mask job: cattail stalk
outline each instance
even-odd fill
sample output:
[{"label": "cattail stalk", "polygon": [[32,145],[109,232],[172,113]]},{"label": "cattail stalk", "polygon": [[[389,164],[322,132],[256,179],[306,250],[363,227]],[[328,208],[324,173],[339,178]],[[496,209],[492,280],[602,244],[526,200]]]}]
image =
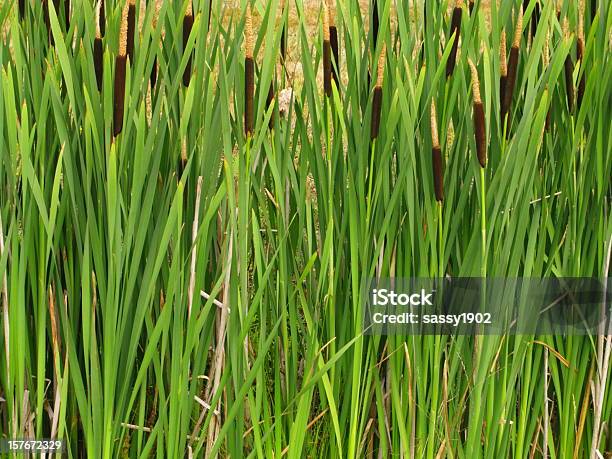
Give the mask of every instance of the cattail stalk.
[{"label": "cattail stalk", "polygon": [[503,125],[505,115],[503,109],[505,101],[505,97],[507,82],[507,66],[506,43],[506,34],[504,29],[501,33],[500,44],[500,87],[500,120]]},{"label": "cattail stalk", "polygon": [[[189,0],[187,8],[183,20],[183,50],[185,51],[192,29],[194,20],[193,15],[193,11],[192,4],[191,0]],[[183,85],[188,86],[190,82],[191,76],[191,71],[192,59],[190,54],[187,61],[186,67],[183,74]]]},{"label": "cattail stalk", "polygon": [[332,0],[331,5],[328,11],[329,15],[329,29],[330,43],[333,60],[332,67],[332,78],[336,85],[336,88],[339,89],[339,63],[340,65],[339,57],[339,53],[338,32],[335,21],[335,6]]},{"label": "cattail stalk", "polygon": [[473,109],[474,125],[477,155],[481,167],[485,169],[487,160],[486,133],[484,111],[481,98],[479,78],[477,68],[470,58],[468,62],[470,68],[473,94]]},{"label": "cattail stalk", "polygon": [[120,26],[119,47],[119,51],[115,61],[114,95],[113,114],[113,134],[116,136],[121,133],[123,125],[125,94],[126,72],[127,54],[128,32],[128,14],[129,6],[127,3],[123,10]]},{"label": "cattail stalk", "polygon": [[438,132],[435,103],[432,99],[431,106],[431,127],[432,149],[432,163],[433,169],[434,189],[436,201],[441,203],[444,199],[443,180],[443,172],[441,148],[440,146]]},{"label": "cattail stalk", "polygon": [[331,46],[330,42],[329,19],[329,14],[326,2],[323,2],[323,66],[324,88],[325,95],[328,97],[332,97],[331,72]]},{"label": "cattail stalk", "polygon": [[101,32],[100,27],[100,19],[101,1],[99,1],[96,10],[96,35],[94,41],[93,54],[94,64],[94,68],[96,76],[98,90],[101,91],[103,82],[103,45]]},{"label": "cattail stalk", "polygon": [[584,33],[584,0],[581,0],[579,4],[578,21],[577,46],[577,59],[580,63],[581,71],[582,74],[578,85],[577,100],[578,111],[581,106],[586,84],[585,76],[584,55],[585,38]]},{"label": "cattail stalk", "polygon": [[462,0],[456,0],[455,6],[452,14],[450,36],[455,36],[447,63],[446,68],[446,76],[447,78],[452,75],[453,72],[456,65],[456,60],[459,41],[461,27],[462,13],[462,7],[461,9]]},{"label": "cattail stalk", "polygon": [[377,139],[379,131],[382,101],[382,88],[386,56],[386,46],[383,44],[378,62],[377,71],[377,78],[374,90],[373,97],[371,127],[371,140]]},{"label": "cattail stalk", "polygon": [[134,43],[135,27],[135,17],[136,11],[135,4],[135,0],[128,0],[129,2],[128,6],[127,21],[127,40],[126,44],[127,56],[130,60],[130,62],[133,62]]},{"label": "cattail stalk", "polygon": [[244,123],[245,135],[249,138],[253,133],[254,84],[254,69],[253,46],[253,33],[251,7],[249,2],[247,5],[245,23],[245,106]]},{"label": "cattail stalk", "polygon": [[507,73],[507,79],[504,97],[504,102],[502,106],[502,120],[507,120],[506,131],[509,135],[510,127],[509,115],[516,81],[518,64],[519,52],[521,39],[523,20],[523,12],[522,7],[520,7],[515,28],[513,42],[511,47]]},{"label": "cattail stalk", "polygon": [[[565,60],[564,66],[565,74],[566,86],[566,90],[568,109],[571,114],[574,109],[574,91],[573,78],[574,64],[572,58],[570,54],[568,54]],[[565,17],[563,23],[563,35],[566,40],[570,40],[569,29],[569,24],[568,19],[569,18]]]}]

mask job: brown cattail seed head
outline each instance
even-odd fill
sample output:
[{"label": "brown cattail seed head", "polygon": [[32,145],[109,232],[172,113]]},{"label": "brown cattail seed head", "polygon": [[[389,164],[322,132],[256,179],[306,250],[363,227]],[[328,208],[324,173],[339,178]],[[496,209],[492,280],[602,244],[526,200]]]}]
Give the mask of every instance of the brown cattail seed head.
[{"label": "brown cattail seed head", "polygon": [[434,184],[435,197],[438,202],[442,202],[444,198],[443,183],[443,173],[441,149],[439,143],[439,139],[437,125],[437,120],[435,103],[432,99],[431,106],[431,126],[432,148],[432,160]]},{"label": "brown cattail seed head", "polygon": [[453,11],[451,22],[451,29],[450,34],[455,36],[447,63],[446,68],[446,74],[447,78],[453,73],[456,63],[456,59],[460,35],[462,14],[461,2],[457,1]]},{"label": "brown cattail seed head", "polygon": [[94,62],[94,68],[96,76],[96,80],[98,89],[100,91],[102,90],[103,80],[103,45],[101,37],[97,36],[94,40],[93,56]]},{"label": "brown cattail seed head", "polygon": [[486,167],[487,158],[486,143],[486,139],[485,122],[484,111],[482,103],[475,101],[473,105],[474,124],[476,145],[477,149],[477,155],[479,163],[482,168]]},{"label": "brown cattail seed head", "polygon": [[251,8],[250,3],[247,3],[246,15],[245,22],[245,56],[252,58],[253,56],[253,30]]},{"label": "brown cattail seed head", "polygon": [[482,103],[481,98],[479,78],[477,69],[475,65],[472,60],[468,58],[468,63],[470,68],[473,92],[473,97],[474,103]]},{"label": "brown cattail seed head", "polygon": [[518,48],[520,45],[521,38],[523,25],[523,9],[520,5],[516,24],[515,26],[514,37],[513,41],[512,46]]}]

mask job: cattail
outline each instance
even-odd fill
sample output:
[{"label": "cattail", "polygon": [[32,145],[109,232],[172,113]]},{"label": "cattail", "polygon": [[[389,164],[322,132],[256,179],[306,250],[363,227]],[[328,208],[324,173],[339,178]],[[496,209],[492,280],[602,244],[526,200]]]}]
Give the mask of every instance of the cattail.
[{"label": "cattail", "polygon": [[127,56],[130,60],[130,62],[133,62],[134,43],[135,27],[135,11],[136,13],[135,4],[135,0],[127,0],[129,1],[127,17],[127,40],[126,44]]},{"label": "cattail", "polygon": [[461,3],[462,5],[462,0],[456,0],[455,7],[454,6],[451,22],[451,26],[450,35],[455,35],[454,41],[452,45],[451,51],[447,61],[446,70],[446,75],[447,79],[453,73],[456,63],[456,59],[461,26],[462,12]]},{"label": "cattail", "polygon": [[253,47],[253,36],[251,8],[250,3],[247,4],[245,23],[245,109],[244,120],[245,134],[247,138],[253,134],[253,110],[254,88],[254,70]]},{"label": "cattail", "polygon": [[483,106],[481,98],[479,78],[477,68],[470,58],[468,62],[470,68],[473,93],[473,111],[475,136],[478,160],[482,169],[486,167],[487,158],[486,141],[485,119]]},{"label": "cattail", "polygon": [[502,106],[502,120],[507,119],[507,134],[510,130],[509,116],[516,79],[520,45],[523,21],[523,13],[522,6],[519,10],[516,24],[513,42],[511,47],[507,73],[506,87],[504,97],[504,102]]},{"label": "cattail", "polygon": [[441,203],[444,199],[442,156],[439,141],[435,103],[432,99],[431,106],[431,127],[432,149],[432,162],[433,168],[434,188],[436,201]]},{"label": "cattail", "polygon": [[101,2],[99,2],[96,11],[96,35],[94,41],[93,54],[94,64],[94,68],[96,76],[98,90],[101,91],[103,82],[103,46],[101,33],[100,28],[100,23],[99,19],[101,6]]},{"label": "cattail", "polygon": [[580,108],[584,94],[586,81],[585,80],[584,53],[584,44],[585,40],[584,33],[584,0],[581,0],[579,4],[578,21],[577,46],[577,59],[580,63],[581,70],[582,74],[578,85],[577,100],[578,110]]},{"label": "cattail", "polygon": [[129,6],[127,3],[123,10],[120,26],[119,45],[119,51],[115,61],[114,96],[113,116],[114,136],[116,136],[122,131],[123,123],[123,118],[125,95],[126,69],[127,55],[128,29],[128,14]]},{"label": "cattail", "polygon": [[382,88],[386,55],[386,46],[383,44],[378,62],[377,71],[377,77],[373,95],[373,97],[371,127],[371,141],[377,138],[379,133],[382,99]]},{"label": "cattail", "polygon": [[[568,54],[565,60],[564,66],[565,74],[566,86],[566,90],[568,109],[570,113],[573,112],[574,106],[574,96],[573,75],[574,65],[570,54]],[[565,17],[563,23],[563,34],[564,38],[568,40],[570,39],[569,30],[569,24],[568,19],[569,18]]]},{"label": "cattail", "polygon": [[331,72],[331,47],[330,42],[329,19],[329,13],[325,0],[323,3],[323,66],[324,88],[325,95],[328,97],[332,97]]},{"label": "cattail", "polygon": [[[190,36],[193,25],[194,20],[193,15],[192,2],[189,0],[187,8],[183,20],[183,50],[185,50]],[[188,58],[186,67],[183,74],[183,85],[188,86],[190,82],[191,74],[191,54]]]},{"label": "cattail", "polygon": [[339,89],[339,54],[338,33],[335,21],[335,6],[332,0],[331,7],[328,11],[329,11],[329,27],[330,43],[332,54],[333,60],[332,69],[332,78],[336,85],[336,88]]},{"label": "cattail", "polygon": [[503,111],[507,81],[507,67],[506,44],[506,34],[504,29],[501,33],[500,44],[500,107],[501,123],[503,123],[505,115]]},{"label": "cattail", "polygon": [[372,28],[373,46],[374,50],[376,48],[378,36],[379,28],[379,19],[378,4],[377,0],[372,0]]}]

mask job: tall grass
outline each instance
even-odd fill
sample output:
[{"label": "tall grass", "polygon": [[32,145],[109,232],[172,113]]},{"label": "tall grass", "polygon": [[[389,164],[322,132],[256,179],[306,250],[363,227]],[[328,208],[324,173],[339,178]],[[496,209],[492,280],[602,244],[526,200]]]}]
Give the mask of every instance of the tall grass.
[{"label": "tall grass", "polygon": [[[455,1],[425,2],[334,2],[323,28],[324,2],[240,1],[231,9],[224,1],[145,2],[110,0],[72,2],[66,28],[64,3],[27,1],[21,14],[18,0],[0,4],[0,437],[64,438],[68,457],[224,457],[593,458],[611,451],[610,324],[591,336],[369,336],[363,326],[365,296],[372,277],[510,277],[609,276],[612,230],[611,84],[609,80],[612,6],[602,0],[584,19],[584,50],[566,82],[565,61],[575,53],[580,19],[577,2],[528,0],[495,2],[459,2],[461,26],[453,24]],[[578,87],[586,76],[580,104],[568,111],[566,87]],[[505,90],[503,84],[503,29],[511,41]],[[289,87],[293,96],[287,107],[277,107]],[[334,52],[331,16],[337,32],[338,56]],[[521,21],[523,12],[530,36],[527,41]],[[193,24],[183,22],[191,7]],[[445,77],[453,55],[452,75]]]}]

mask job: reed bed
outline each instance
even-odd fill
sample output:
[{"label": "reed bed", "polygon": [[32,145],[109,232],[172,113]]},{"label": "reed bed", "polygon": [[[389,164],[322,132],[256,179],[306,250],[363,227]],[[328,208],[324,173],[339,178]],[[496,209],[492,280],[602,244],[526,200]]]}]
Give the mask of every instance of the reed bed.
[{"label": "reed bed", "polygon": [[66,442],[65,457],[405,458],[606,458],[612,449],[611,330],[605,323],[592,336],[417,336],[371,336],[364,329],[365,298],[372,278],[534,277],[609,277],[612,248],[612,167],[610,119],[611,11],[606,2],[519,0],[496,2],[290,1],[192,2],[113,0],[70,2],[3,2],[0,6],[0,343],[0,438],[60,438]]}]

